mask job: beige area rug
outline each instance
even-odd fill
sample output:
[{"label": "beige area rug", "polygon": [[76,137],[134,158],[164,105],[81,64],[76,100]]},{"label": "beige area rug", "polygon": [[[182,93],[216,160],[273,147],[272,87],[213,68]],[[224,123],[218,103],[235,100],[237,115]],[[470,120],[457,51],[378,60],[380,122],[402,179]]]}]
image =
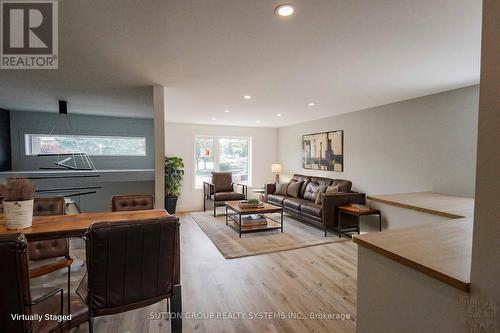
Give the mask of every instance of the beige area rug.
[{"label": "beige area rug", "polygon": [[[282,233],[278,230],[249,233],[243,234],[241,239],[236,228],[230,225],[226,226],[225,221],[225,216],[213,217],[212,213],[209,212],[189,213],[195,221],[210,239],[221,253],[227,259],[231,259],[296,249],[337,242],[349,241],[346,239],[339,239],[333,236],[324,237],[324,231],[304,224],[284,215],[284,232]],[[272,217],[276,219],[279,215]]]}]

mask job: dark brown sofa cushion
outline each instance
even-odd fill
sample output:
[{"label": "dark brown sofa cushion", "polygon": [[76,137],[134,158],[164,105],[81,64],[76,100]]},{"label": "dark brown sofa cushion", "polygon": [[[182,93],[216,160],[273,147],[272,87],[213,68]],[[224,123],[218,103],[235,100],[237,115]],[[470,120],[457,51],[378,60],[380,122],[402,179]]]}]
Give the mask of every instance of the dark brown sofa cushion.
[{"label": "dark brown sofa cushion", "polygon": [[322,217],[322,207],[321,205],[317,205],[309,202],[307,203],[303,203],[300,208],[301,212],[302,213],[307,214],[318,217]]},{"label": "dark brown sofa cushion", "polygon": [[300,207],[302,203],[305,200],[301,199],[288,197],[284,200],[283,205],[288,208],[298,211],[300,211]]},{"label": "dark brown sofa cushion", "polygon": [[324,192],[325,191],[327,186],[331,184],[332,180],[328,178],[311,177],[305,189],[303,196],[303,198],[313,202],[315,202],[319,194]]},{"label": "dark brown sofa cushion", "polygon": [[292,196],[290,197],[298,198],[300,193],[301,187],[303,183],[302,181],[291,181],[288,186],[287,191],[287,195]]},{"label": "dark brown sofa cushion", "polygon": [[289,198],[286,196],[285,196],[277,194],[268,194],[267,199],[269,202],[274,203],[281,205],[282,205],[285,198]]}]

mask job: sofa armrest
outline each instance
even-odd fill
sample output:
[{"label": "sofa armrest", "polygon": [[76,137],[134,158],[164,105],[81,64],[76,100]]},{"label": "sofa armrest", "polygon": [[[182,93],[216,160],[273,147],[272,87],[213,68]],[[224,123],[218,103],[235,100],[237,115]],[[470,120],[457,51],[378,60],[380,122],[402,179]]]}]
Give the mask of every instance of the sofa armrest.
[{"label": "sofa armrest", "polygon": [[340,193],[322,194],[322,206],[323,222],[327,229],[332,230],[336,229],[338,225],[338,213],[337,208],[338,206],[347,205],[354,203],[359,204],[365,204],[366,200],[366,193],[350,192],[348,193]]},{"label": "sofa armrest", "polygon": [[269,183],[271,184],[266,184],[265,186],[265,190],[266,192],[265,193],[266,195],[275,193],[276,188],[276,184],[274,183]]}]

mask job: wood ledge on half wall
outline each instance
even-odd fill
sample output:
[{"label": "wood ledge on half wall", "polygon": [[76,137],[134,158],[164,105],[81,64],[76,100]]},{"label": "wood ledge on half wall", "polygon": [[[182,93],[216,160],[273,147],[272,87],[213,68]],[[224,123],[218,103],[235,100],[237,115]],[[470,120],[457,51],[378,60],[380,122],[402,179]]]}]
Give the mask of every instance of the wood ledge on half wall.
[{"label": "wood ledge on half wall", "polygon": [[421,272],[463,291],[468,292],[470,287],[470,278],[472,242],[474,199],[429,192],[417,192],[386,195],[375,195],[366,197],[370,200],[399,207],[450,218],[450,220],[405,228],[384,231],[380,233],[369,233],[352,237],[353,241],[359,245],[369,249],[406,266]]},{"label": "wood ledge on half wall", "polygon": [[473,217],[474,207],[474,198],[462,197],[432,192],[416,192],[412,193],[406,193],[379,195],[368,195],[366,199],[390,205],[422,212],[445,217],[452,219],[458,219],[466,217],[471,218]]}]

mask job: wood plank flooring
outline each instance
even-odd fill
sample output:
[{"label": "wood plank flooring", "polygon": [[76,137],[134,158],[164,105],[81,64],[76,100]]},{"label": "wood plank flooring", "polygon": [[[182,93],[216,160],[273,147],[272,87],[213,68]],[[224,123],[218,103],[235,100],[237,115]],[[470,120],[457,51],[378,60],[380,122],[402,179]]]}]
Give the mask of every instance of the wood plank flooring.
[{"label": "wood plank flooring", "polygon": [[[181,240],[183,300],[183,311],[190,319],[183,319],[183,332],[232,332],[236,333],[253,332],[354,332],[356,311],[356,276],[357,246],[350,241],[237,259],[226,260],[189,215],[181,215]],[[96,318],[94,322],[94,332],[144,332],[167,333],[171,331],[168,320],[150,319],[150,317],[161,316],[168,306],[165,301],[148,307],[121,314]],[[52,285],[56,283],[63,287],[65,283],[65,273],[61,272],[34,280],[33,285]],[[72,290],[76,288],[84,272],[84,266],[72,271]],[[311,312],[318,316],[349,315],[349,319],[340,320],[334,318],[310,319]],[[87,323],[72,331],[78,333],[88,332]],[[74,250],[75,254],[83,258],[82,250]]]}]

